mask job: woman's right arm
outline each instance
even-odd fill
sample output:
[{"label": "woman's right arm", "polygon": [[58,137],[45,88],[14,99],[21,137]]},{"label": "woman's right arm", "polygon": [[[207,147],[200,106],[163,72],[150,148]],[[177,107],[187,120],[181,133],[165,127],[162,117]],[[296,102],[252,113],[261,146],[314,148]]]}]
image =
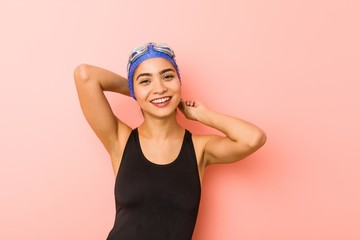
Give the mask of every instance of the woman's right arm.
[{"label": "woman's right arm", "polygon": [[114,114],[104,94],[104,91],[111,91],[130,96],[127,84],[127,79],[110,71],[97,67],[85,64],[82,64],[75,68],[74,77],[80,103],[84,116],[95,133],[103,144],[113,160],[119,156],[119,145],[121,149],[125,144],[125,142],[131,131],[130,127],[118,119]]}]

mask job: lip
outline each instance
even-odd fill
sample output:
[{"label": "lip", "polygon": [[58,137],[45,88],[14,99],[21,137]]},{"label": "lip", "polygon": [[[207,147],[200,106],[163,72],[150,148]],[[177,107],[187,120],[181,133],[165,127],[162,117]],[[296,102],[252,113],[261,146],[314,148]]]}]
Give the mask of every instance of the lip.
[{"label": "lip", "polygon": [[[157,98],[151,100],[150,103],[151,103],[155,106],[159,107],[163,107],[167,106],[170,102],[172,97],[170,96],[165,96]],[[161,101],[161,100],[165,100],[166,101]]]}]

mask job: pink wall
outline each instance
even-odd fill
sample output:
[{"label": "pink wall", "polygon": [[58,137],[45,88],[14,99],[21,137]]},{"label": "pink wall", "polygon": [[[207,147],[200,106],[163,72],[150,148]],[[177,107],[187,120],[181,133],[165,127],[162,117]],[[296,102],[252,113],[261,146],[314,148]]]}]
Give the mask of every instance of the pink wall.
[{"label": "pink wall", "polygon": [[[71,239],[104,240],[114,220],[113,177],[109,157],[84,119],[79,106],[72,76],[74,67],[81,63],[95,64],[125,75],[128,52],[136,45],[150,41],[166,42],[174,47],[182,73],[185,95],[200,99],[210,108],[247,119],[267,131],[268,141],[262,149],[247,159],[235,164],[208,167],[204,181],[202,201],[194,239],[207,240],[317,240],[360,239],[360,155],[359,151],[360,121],[360,70],[359,1],[343,0],[332,1],[232,0],[217,1],[113,0],[98,1],[44,0],[6,0],[0,2],[0,25],[1,33],[0,56],[1,79],[0,158],[0,239],[58,240]],[[134,101],[114,94],[108,94],[115,112],[133,127],[139,123],[141,114]],[[201,133],[211,131],[185,121],[184,126]]]}]

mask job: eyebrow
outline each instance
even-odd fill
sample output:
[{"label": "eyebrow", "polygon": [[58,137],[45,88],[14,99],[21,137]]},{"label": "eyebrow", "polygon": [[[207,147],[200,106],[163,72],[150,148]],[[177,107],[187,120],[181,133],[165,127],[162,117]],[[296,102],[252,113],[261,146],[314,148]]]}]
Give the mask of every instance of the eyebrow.
[{"label": "eyebrow", "polygon": [[[165,73],[170,71],[175,72],[172,68],[167,68],[162,70],[158,73],[161,75]],[[143,76],[152,76],[152,74],[150,73],[142,73],[138,75],[136,79],[137,81],[138,79],[139,78]]]},{"label": "eyebrow", "polygon": [[137,81],[140,77],[145,76],[152,76],[152,74],[148,73],[142,73],[138,75],[136,79]]},{"label": "eyebrow", "polygon": [[175,71],[171,68],[166,68],[168,69],[165,69],[159,72],[160,76],[161,75],[169,71],[173,71],[173,72]]}]

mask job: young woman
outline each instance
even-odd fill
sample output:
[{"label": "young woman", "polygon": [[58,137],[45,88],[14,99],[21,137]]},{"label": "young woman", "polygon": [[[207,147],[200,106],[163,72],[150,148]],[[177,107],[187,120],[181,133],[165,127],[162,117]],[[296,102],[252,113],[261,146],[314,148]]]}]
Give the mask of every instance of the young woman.
[{"label": "young woman", "polygon": [[[240,119],[212,111],[196,100],[181,100],[181,81],[173,50],[165,44],[149,43],[134,50],[129,58],[127,79],[112,72],[98,67],[82,64],[75,69],[74,76],[81,107],[86,119],[110,155],[116,179],[115,186],[116,216],[114,225],[108,236],[107,240],[187,240],[191,239],[196,221],[201,193],[201,182],[206,166],[218,163],[231,163],[244,158],[259,149],[266,142],[266,136],[262,130],[250,123]],[[114,115],[103,91],[111,91],[133,97],[138,103],[144,119],[141,125],[133,129]],[[194,136],[179,124],[176,117],[178,107],[187,119],[198,121],[221,132],[226,136],[206,135]]]}]

